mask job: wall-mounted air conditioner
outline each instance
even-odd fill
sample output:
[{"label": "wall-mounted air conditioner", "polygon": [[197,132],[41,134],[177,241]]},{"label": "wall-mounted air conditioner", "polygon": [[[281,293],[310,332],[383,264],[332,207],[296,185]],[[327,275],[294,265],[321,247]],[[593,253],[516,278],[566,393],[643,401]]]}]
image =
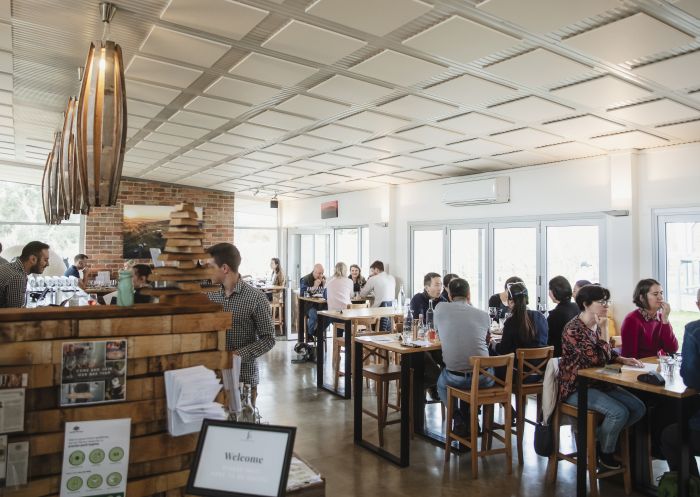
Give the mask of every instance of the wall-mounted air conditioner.
[{"label": "wall-mounted air conditioner", "polygon": [[457,182],[443,185],[443,189],[442,202],[447,205],[455,207],[484,204],[502,203],[506,203],[510,201],[509,182],[509,177],[505,176],[501,176],[492,178]]}]

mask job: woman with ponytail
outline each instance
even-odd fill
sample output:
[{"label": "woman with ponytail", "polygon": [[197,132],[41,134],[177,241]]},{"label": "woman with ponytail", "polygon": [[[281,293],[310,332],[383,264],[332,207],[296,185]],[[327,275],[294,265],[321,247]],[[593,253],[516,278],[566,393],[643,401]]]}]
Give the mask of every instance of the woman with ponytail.
[{"label": "woman with ponytail", "polygon": [[504,355],[515,351],[520,348],[535,348],[547,346],[548,334],[548,326],[546,318],[539,312],[527,309],[529,301],[527,289],[523,283],[515,283],[507,286],[508,305],[511,315],[505,322],[501,341],[492,346],[497,355]]}]

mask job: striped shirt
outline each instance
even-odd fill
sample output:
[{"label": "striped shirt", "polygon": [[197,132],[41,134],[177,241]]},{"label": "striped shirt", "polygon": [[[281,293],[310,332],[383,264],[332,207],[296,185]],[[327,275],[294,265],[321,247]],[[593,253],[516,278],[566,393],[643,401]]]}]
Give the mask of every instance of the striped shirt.
[{"label": "striped shirt", "polygon": [[21,261],[18,258],[15,262],[6,264],[0,265],[0,308],[18,308],[25,307],[26,303],[27,274]]},{"label": "striped shirt", "polygon": [[256,386],[259,382],[259,371],[256,359],[273,348],[275,344],[274,331],[269,302],[263,293],[239,279],[230,296],[226,296],[223,285],[219,291],[208,294],[211,301],[222,305],[224,311],[232,313],[232,327],[226,331],[226,350],[235,351],[241,358],[241,365],[240,382]]}]

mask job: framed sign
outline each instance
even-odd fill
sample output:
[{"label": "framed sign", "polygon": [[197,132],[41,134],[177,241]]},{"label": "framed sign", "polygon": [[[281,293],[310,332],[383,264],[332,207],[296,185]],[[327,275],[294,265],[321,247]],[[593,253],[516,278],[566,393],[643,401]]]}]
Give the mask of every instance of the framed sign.
[{"label": "framed sign", "polygon": [[292,454],[296,428],[279,426],[251,424],[205,419],[202,426],[195,456],[187,484],[186,493],[206,497],[281,497],[285,495]]},{"label": "framed sign", "polygon": [[338,201],[337,200],[325,202],[321,204],[321,218],[324,219],[334,218],[338,218]]}]

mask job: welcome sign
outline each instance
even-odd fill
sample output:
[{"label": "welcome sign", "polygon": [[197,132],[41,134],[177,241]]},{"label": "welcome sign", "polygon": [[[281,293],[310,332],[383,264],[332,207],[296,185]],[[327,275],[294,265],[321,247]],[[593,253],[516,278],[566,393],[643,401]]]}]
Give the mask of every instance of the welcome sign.
[{"label": "welcome sign", "polygon": [[246,497],[250,496],[281,497],[285,495],[296,428],[288,427],[218,421],[205,419],[202,428],[186,491],[188,494],[215,497]]}]

